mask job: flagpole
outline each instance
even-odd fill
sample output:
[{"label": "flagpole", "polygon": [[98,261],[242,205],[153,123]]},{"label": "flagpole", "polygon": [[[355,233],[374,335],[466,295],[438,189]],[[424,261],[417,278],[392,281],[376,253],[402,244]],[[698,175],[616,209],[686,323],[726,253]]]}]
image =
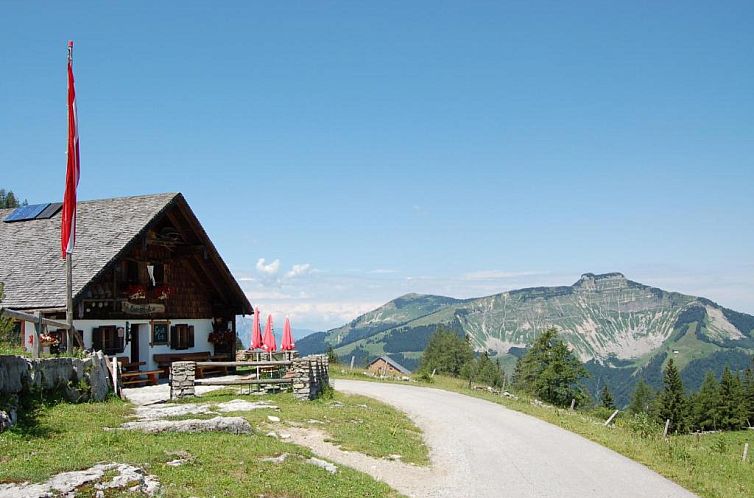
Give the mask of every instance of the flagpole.
[{"label": "flagpole", "polygon": [[[66,322],[68,325],[68,329],[66,335],[66,341],[67,351],[72,354],[73,350],[73,310],[72,287],[72,251],[67,250],[66,253],[65,263],[66,271]],[[69,41],[67,48],[67,60],[70,65],[72,62],[72,55],[73,43]],[[75,210],[76,206],[74,205],[73,209]]]}]

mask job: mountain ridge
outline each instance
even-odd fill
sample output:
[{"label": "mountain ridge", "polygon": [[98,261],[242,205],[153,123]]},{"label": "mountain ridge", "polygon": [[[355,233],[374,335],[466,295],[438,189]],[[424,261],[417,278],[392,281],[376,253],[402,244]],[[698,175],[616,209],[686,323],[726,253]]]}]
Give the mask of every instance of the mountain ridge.
[{"label": "mountain ridge", "polygon": [[[339,327],[304,339],[297,344],[302,352],[316,352],[332,347],[338,355],[347,358],[354,356],[360,363],[378,354],[388,354],[409,368],[415,368],[427,342],[438,326],[442,325],[469,337],[475,349],[496,356],[509,372],[516,359],[532,342],[537,332],[550,327],[558,328],[562,337],[594,373],[592,381],[598,384],[601,377],[613,377],[615,368],[623,369],[623,376],[639,377],[646,368],[656,369],[657,357],[665,352],[660,367],[672,356],[681,367],[709,362],[716,368],[730,359],[735,367],[754,351],[754,316],[728,309],[709,299],[661,289],[630,280],[619,272],[601,274],[585,273],[572,286],[534,287],[506,291],[477,298],[459,299],[435,295],[405,294]],[[696,383],[697,371],[688,375]],[[622,377],[619,384],[632,384]]]}]

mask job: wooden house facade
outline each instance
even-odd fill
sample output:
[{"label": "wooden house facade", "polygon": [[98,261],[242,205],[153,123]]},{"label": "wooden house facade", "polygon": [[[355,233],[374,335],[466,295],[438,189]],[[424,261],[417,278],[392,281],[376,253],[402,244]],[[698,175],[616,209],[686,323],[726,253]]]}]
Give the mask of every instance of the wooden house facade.
[{"label": "wooden house facade", "polygon": [[367,370],[375,375],[384,376],[398,376],[411,375],[410,371],[386,355],[382,355],[370,361],[367,367]]},{"label": "wooden house facade", "polygon": [[[156,368],[155,355],[185,353],[232,354],[235,349],[235,316],[253,313],[251,305],[182,195],[171,193],[79,202],[77,212],[77,237],[73,260],[74,325],[82,337],[86,348],[144,363],[148,369]],[[60,210],[49,216],[0,223],[0,278],[5,294],[0,306],[21,311],[40,311],[48,318],[65,319],[65,282],[64,265],[60,255]],[[33,324],[21,323],[18,337],[29,350],[33,343]],[[0,220],[6,220],[13,210],[0,210]],[[66,341],[63,331],[53,331],[59,341]]]}]

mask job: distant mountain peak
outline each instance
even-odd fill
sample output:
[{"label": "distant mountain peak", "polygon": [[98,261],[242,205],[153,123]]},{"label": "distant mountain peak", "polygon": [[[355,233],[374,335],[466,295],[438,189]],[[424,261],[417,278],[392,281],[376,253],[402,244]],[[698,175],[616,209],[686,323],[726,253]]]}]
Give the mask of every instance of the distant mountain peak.
[{"label": "distant mountain peak", "polygon": [[615,272],[601,274],[585,273],[580,278],[572,287],[582,289],[594,290],[608,288],[613,288],[626,287],[630,284],[628,280],[622,273],[616,272]]}]

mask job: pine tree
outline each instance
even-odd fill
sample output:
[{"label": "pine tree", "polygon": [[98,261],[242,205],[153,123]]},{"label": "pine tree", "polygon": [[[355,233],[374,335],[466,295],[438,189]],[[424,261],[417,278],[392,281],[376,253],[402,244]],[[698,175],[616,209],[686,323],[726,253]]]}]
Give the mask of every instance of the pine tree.
[{"label": "pine tree", "polygon": [[14,208],[28,205],[28,203],[25,199],[23,203],[19,202],[15,194],[11,191],[7,191],[4,189],[0,189],[0,208]]},{"label": "pine tree", "polygon": [[693,424],[696,429],[703,430],[716,430],[720,422],[721,417],[720,410],[721,399],[720,394],[720,387],[714,374],[712,371],[707,371],[702,385],[698,393],[693,397],[692,406],[692,412]]},{"label": "pine tree", "polygon": [[744,404],[746,411],[746,425],[750,427],[754,421],[754,372],[751,367],[750,367],[745,370],[742,382],[742,386],[744,399]]},{"label": "pine tree", "polygon": [[688,403],[686,397],[685,390],[680,375],[671,358],[668,362],[664,372],[664,386],[657,399],[656,414],[660,422],[664,424],[666,420],[670,420],[669,431],[679,433],[685,432],[687,428]]},{"label": "pine tree", "polygon": [[737,430],[744,426],[746,415],[746,411],[744,403],[744,394],[742,389],[740,380],[737,375],[733,375],[727,366],[726,366],[723,372],[720,383],[720,428],[730,430]]},{"label": "pine tree", "polygon": [[334,365],[338,363],[338,358],[334,351],[332,346],[330,345],[329,345],[326,353],[328,358],[328,362],[330,365]]},{"label": "pine tree", "polygon": [[486,351],[477,358],[469,362],[462,368],[461,377],[491,386],[495,387],[499,387],[503,385],[503,380],[504,374],[500,366],[499,360],[494,363]]},{"label": "pine tree", "polygon": [[611,394],[607,385],[605,384],[601,392],[600,396],[601,406],[614,410],[615,406],[612,394]]},{"label": "pine tree", "polygon": [[426,372],[431,372],[436,369],[437,373],[445,374],[457,377],[462,374],[462,370],[466,364],[473,360],[474,356],[473,350],[468,338],[460,336],[453,331],[444,327],[440,326],[437,330],[431,337],[421,359],[420,370]]},{"label": "pine tree", "polygon": [[651,387],[641,378],[637,384],[633,392],[630,404],[628,409],[632,414],[649,413],[655,394]]},{"label": "pine tree", "polygon": [[579,385],[579,381],[588,374],[584,366],[559,337],[556,329],[548,329],[539,335],[529,351],[517,362],[514,382],[519,389],[533,394],[542,400],[560,406],[568,406],[573,398],[580,402],[585,398],[584,389]]}]

